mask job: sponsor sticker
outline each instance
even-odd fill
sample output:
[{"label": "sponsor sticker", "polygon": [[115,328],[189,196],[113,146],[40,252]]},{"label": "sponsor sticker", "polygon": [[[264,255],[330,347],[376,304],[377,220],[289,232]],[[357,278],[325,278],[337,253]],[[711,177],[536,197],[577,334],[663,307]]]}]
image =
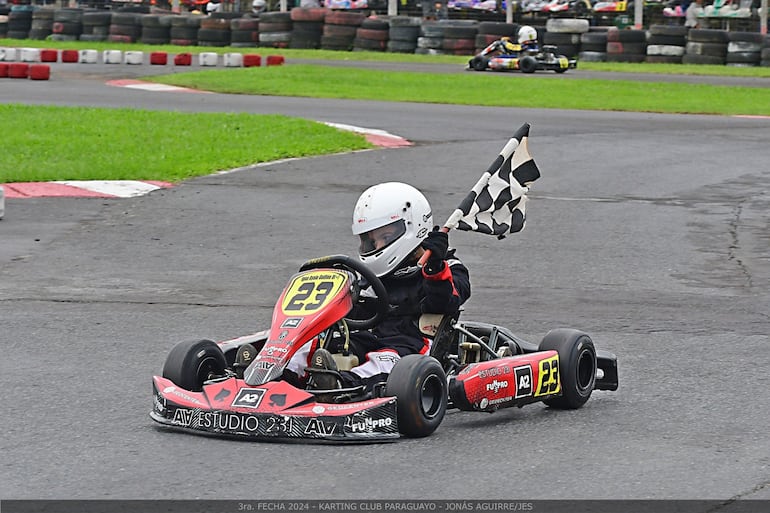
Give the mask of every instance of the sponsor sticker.
[{"label": "sponsor sticker", "polygon": [[249,388],[241,388],[238,393],[232,404],[232,407],[253,408],[258,408],[265,394],[265,389]]}]

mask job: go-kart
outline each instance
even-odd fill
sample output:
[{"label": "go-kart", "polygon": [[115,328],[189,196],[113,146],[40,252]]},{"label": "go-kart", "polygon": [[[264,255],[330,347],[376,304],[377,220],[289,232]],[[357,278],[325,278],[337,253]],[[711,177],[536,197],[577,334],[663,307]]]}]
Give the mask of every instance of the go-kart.
[{"label": "go-kart", "polygon": [[577,61],[557,53],[558,49],[555,45],[544,45],[541,49],[533,50],[522,49],[521,45],[500,39],[493,42],[471,59],[465,69],[477,71],[493,70],[497,71],[518,70],[524,73],[533,73],[538,70],[551,70],[557,73],[563,73],[570,69],[576,69]]},{"label": "go-kart", "polygon": [[[341,371],[355,364],[349,332],[374,327],[390,310],[387,293],[381,281],[359,261],[340,254],[308,261],[293,275],[275,305],[270,329],[226,341],[194,340],[177,344],[168,354],[161,376],[153,376],[153,408],[149,416],[165,427],[199,433],[257,440],[307,439],[338,442],[375,441],[428,436],[438,428],[448,408],[484,412],[541,401],[554,408],[574,409],[583,406],[595,389],[617,390],[617,359],[612,353],[597,351],[589,335],[573,329],[553,329],[537,345],[514,336],[508,329],[490,324],[459,321],[457,317],[423,316],[420,330],[434,338],[430,355],[407,355],[398,361],[386,380],[368,391],[363,386],[330,390],[305,389],[287,382],[284,372],[289,361],[306,342],[317,337],[321,346],[336,337],[339,346],[334,356]],[[361,291],[369,286],[376,296],[376,308],[369,319],[347,318]],[[245,349],[258,351],[245,368],[237,354]],[[334,371],[307,368],[311,385],[316,374]]]}]

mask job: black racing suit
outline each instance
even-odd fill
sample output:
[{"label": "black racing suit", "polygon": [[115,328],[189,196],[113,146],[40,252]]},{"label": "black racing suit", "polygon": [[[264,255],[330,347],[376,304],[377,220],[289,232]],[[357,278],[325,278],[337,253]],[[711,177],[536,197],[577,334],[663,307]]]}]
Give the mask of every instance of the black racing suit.
[{"label": "black racing suit", "polygon": [[[448,253],[443,269],[434,274],[427,274],[424,269],[415,266],[399,269],[381,279],[388,293],[391,312],[376,326],[370,331],[359,331],[351,334],[351,347],[362,363],[350,371],[341,372],[346,387],[364,384],[368,387],[385,380],[389,372],[400,357],[411,354],[428,354],[431,340],[419,330],[418,319],[424,313],[456,315],[460,307],[471,295],[471,290],[468,270],[462,262],[455,257],[453,250]],[[350,314],[351,318],[371,318],[372,298],[363,297]]]}]

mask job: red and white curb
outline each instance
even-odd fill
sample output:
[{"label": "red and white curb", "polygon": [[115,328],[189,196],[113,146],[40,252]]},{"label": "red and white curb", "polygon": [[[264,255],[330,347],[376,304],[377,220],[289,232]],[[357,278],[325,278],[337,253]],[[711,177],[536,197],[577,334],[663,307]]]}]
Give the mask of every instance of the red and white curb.
[{"label": "red and white curb", "polygon": [[383,130],[359,127],[351,125],[328,122],[324,122],[326,125],[343,130],[350,131],[364,135],[367,141],[376,146],[390,148],[411,146],[413,144],[406,139]]},{"label": "red and white curb", "polygon": [[173,187],[171,183],[159,181],[142,181],[119,180],[115,181],[66,181],[44,182],[26,182],[2,184],[6,198],[60,197],[127,198],[140,196],[159,189]]},{"label": "red and white curb", "polygon": [[178,92],[189,93],[214,94],[209,91],[206,91],[169,85],[130,79],[120,79],[107,81],[106,85],[157,92]]}]

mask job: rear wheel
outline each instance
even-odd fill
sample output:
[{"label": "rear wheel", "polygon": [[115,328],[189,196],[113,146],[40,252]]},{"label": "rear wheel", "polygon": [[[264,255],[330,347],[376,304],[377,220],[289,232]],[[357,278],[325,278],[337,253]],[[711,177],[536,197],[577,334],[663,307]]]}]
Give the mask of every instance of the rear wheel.
[{"label": "rear wheel", "polygon": [[225,356],[217,344],[210,340],[193,340],[179,343],[170,350],[163,368],[162,376],[170,380],[181,388],[192,391],[201,391],[205,381],[224,374],[226,366]]},{"label": "rear wheel", "polygon": [[407,355],[399,360],[388,377],[386,388],[386,396],[396,396],[399,431],[407,437],[426,437],[435,431],[442,421],[447,409],[448,397],[446,376],[439,362],[433,357],[422,355]]},{"label": "rear wheel", "polygon": [[588,335],[577,330],[564,328],[552,330],[546,334],[539,346],[539,351],[556,350],[559,355],[559,373],[561,377],[562,396],[544,401],[548,406],[563,409],[577,409],[584,405],[590,397],[595,385],[597,366],[596,351],[592,340]]}]

